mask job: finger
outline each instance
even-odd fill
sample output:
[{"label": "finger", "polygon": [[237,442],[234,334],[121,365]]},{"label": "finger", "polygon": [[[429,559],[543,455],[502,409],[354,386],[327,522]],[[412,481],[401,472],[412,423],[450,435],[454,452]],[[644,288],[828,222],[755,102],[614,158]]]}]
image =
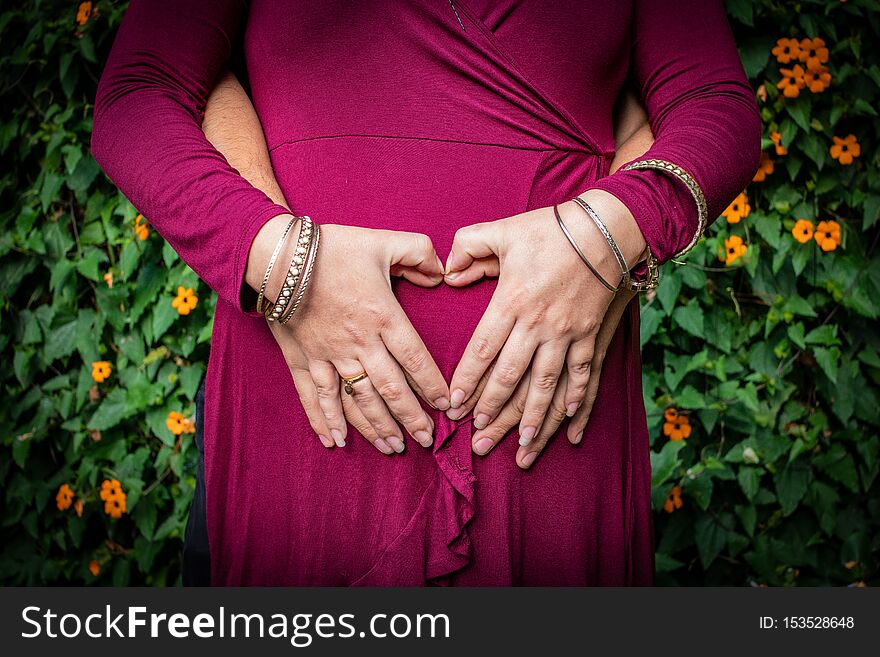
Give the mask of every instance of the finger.
[{"label": "finger", "polygon": [[475,259],[499,255],[501,244],[501,225],[496,221],[464,226],[456,232],[450,252],[446,262],[445,273],[459,272],[469,267]]},{"label": "finger", "polygon": [[443,282],[443,276],[438,274],[428,275],[414,268],[395,265],[390,268],[390,275],[393,277],[400,277],[404,278],[412,283],[421,287],[434,287]]},{"label": "finger", "polygon": [[328,425],[331,437],[336,446],[345,447],[345,438],[347,434],[347,426],[340,396],[340,387],[339,376],[335,368],[329,363],[325,361],[315,361],[310,363],[309,370],[316,389],[317,398]]},{"label": "finger", "polygon": [[311,426],[325,447],[332,448],[335,443],[330,437],[330,429],[319,402],[317,390],[308,369],[291,369],[295,386]]},{"label": "finger", "polygon": [[[516,458],[517,465],[524,469],[529,469],[554,435],[566,416],[566,410],[564,404],[564,397],[565,381],[560,381],[546,414],[545,421],[536,437],[527,444],[520,446],[517,451]],[[563,372],[561,379],[566,376]]]},{"label": "finger", "polygon": [[[399,421],[413,438],[424,447],[430,447],[433,442],[434,423],[424,411],[406,380],[402,371],[389,352],[383,347],[372,351],[362,357],[362,361],[376,390],[384,401],[394,418]],[[389,443],[398,451],[394,443]]]},{"label": "finger", "polygon": [[450,285],[456,287],[464,286],[486,277],[495,277],[499,276],[500,270],[500,262],[497,256],[492,256],[474,259],[468,267],[460,271],[453,271],[445,276],[445,282]]},{"label": "finger", "polygon": [[480,455],[488,454],[502,439],[510,430],[520,422],[525,406],[529,382],[529,373],[527,372],[523,377],[513,394],[495,419],[485,428],[474,432],[472,439],[472,445],[474,452]]},{"label": "finger", "polygon": [[475,407],[475,428],[481,429],[488,425],[501,409],[513,393],[531,362],[538,345],[526,331],[520,328],[521,324],[514,327],[497,358],[487,385]]},{"label": "finger", "polygon": [[394,318],[381,328],[380,335],[387,349],[401,367],[414,382],[422,397],[430,404],[441,411],[450,408],[450,396],[447,384],[443,376],[420,336],[413,326],[404,312],[398,307]]},{"label": "finger", "polygon": [[591,336],[573,343],[570,347],[566,356],[567,385],[565,395],[565,404],[568,417],[573,417],[583,400],[586,393],[587,385],[591,376],[591,365],[593,360],[595,344],[595,338]]},{"label": "finger", "polygon": [[393,449],[378,435],[370,423],[363,415],[352,397],[347,394],[343,394],[341,398],[346,418],[351,425],[369,442],[381,452],[387,455],[391,455],[395,453]]},{"label": "finger", "polygon": [[494,368],[494,362],[481,378],[475,390],[470,397],[463,402],[457,409],[452,409],[447,412],[447,416],[454,420],[460,419],[466,415],[474,408],[487,384]]},{"label": "finger", "polygon": [[586,427],[597,397],[601,380],[601,372],[606,354],[622,317],[634,295],[630,293],[621,293],[614,298],[604,318],[596,338],[589,380],[585,392],[583,401],[570,422],[567,433],[568,440],[573,444],[577,444],[581,442]]},{"label": "finger", "polygon": [[[520,426],[521,444],[530,442],[536,435],[544,420],[552,401],[556,398],[566,354],[568,343],[561,340],[556,340],[540,345],[535,352],[531,367],[530,384],[526,404]],[[565,409],[563,389],[560,404]]]},{"label": "finger", "polygon": [[377,433],[394,451],[399,453],[404,450],[403,437],[399,427],[393,418],[385,402],[379,394],[373,384],[373,376],[375,372],[355,361],[348,359],[333,360],[334,365],[341,376],[351,377],[366,370],[367,377],[352,384],[352,396],[361,412]]},{"label": "finger", "polygon": [[391,267],[396,265],[411,268],[435,280],[442,280],[444,272],[443,266],[435,250],[431,239],[425,234],[399,231],[383,231],[383,243],[387,249],[387,256]]},{"label": "finger", "polygon": [[450,401],[451,408],[458,408],[472,393],[483,374],[501,350],[514,325],[514,316],[504,312],[498,299],[497,290],[469,341],[461,360],[457,366],[452,378]]}]

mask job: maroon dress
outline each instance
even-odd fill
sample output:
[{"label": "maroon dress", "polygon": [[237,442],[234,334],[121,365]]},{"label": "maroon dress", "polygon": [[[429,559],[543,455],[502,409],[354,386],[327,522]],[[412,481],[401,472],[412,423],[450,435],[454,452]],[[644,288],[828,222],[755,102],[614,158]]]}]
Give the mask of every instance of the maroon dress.
[{"label": "maroon dress", "polygon": [[[96,100],[93,151],[111,178],[219,297],[207,373],[205,424],[208,523],[213,583],[252,585],[603,585],[648,584],[654,580],[648,434],[642,396],[637,303],[631,303],[609,348],[593,413],[581,445],[572,447],[560,432],[528,472],[515,466],[516,430],[485,458],[471,451],[472,418],[453,421],[435,411],[436,441],[428,451],[411,442],[403,455],[384,456],[350,428],[347,447],[327,450],[312,433],[281,352],[243,280],[250,242],[267,219],[286,211],[246,182],[204,138],[200,126],[205,100],[241,29],[255,108],[264,128],[277,180],[295,212],[327,222],[428,233],[444,261],[457,228],[561,202],[594,186],[610,191],[631,209],[653,252],[663,261],[688,243],[696,227],[696,206],[682,183],[655,171],[607,172],[614,153],[612,107],[629,73],[646,103],[656,142],[645,157],[667,159],[687,169],[704,188],[712,218],[750,181],[759,157],[760,120],[720,2],[655,0],[453,0],[254,0],[247,6],[236,0],[133,0],[120,30]],[[424,289],[396,280],[394,291],[448,381],[496,285],[492,279],[463,288]],[[358,245],[352,244],[352,266],[356,271]]]}]

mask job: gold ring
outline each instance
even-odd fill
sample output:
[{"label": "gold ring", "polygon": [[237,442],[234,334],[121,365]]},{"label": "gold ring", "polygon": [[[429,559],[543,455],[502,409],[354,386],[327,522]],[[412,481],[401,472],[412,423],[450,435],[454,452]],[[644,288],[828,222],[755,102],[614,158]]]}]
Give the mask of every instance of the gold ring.
[{"label": "gold ring", "polygon": [[356,375],[349,377],[342,376],[340,375],[344,383],[344,391],[349,395],[353,395],[353,384],[354,384],[364,379],[368,378],[368,374],[364,371]]}]

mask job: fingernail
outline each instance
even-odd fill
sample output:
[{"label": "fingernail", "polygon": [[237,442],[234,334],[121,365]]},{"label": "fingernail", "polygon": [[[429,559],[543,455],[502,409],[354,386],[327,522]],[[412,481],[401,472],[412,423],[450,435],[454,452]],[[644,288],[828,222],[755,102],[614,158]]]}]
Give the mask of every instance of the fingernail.
[{"label": "fingernail", "polygon": [[465,414],[466,410],[465,408],[453,408],[446,411],[447,417],[452,420],[457,420],[461,418]]},{"label": "fingernail", "polygon": [[491,439],[487,437],[483,437],[476,442],[474,446],[474,450],[477,454],[481,455],[485,455],[492,447],[494,443]]},{"label": "fingernail", "polygon": [[446,274],[445,277],[447,280],[451,280],[453,281],[460,277],[460,272],[454,272],[452,273]]},{"label": "fingernail", "polygon": [[392,447],[395,452],[399,453],[403,452],[405,448],[404,444],[402,440],[396,436],[386,437],[385,441]]},{"label": "fingernail", "polygon": [[334,443],[330,438],[324,435],[319,434],[318,436],[322,443],[325,447],[329,448],[333,447]]},{"label": "fingernail", "polygon": [[386,455],[390,455],[394,453],[394,450],[381,438],[377,438],[373,443],[376,448]]},{"label": "fingernail", "polygon": [[520,433],[519,445],[523,446],[529,444],[534,437],[536,431],[535,427],[528,426],[523,429]]},{"label": "fingernail", "polygon": [[569,417],[573,417],[577,410],[578,406],[577,402],[573,402],[569,404],[568,405],[566,409],[566,415]]},{"label": "fingernail", "polygon": [[441,397],[434,401],[434,405],[438,410],[445,411],[450,408],[450,404],[449,399],[445,397]]},{"label": "fingernail", "polygon": [[576,435],[576,436],[574,440],[574,444],[578,444],[581,442],[583,435],[583,430]]},{"label": "fingernail", "polygon": [[476,417],[474,421],[474,426],[479,430],[484,429],[488,425],[491,420],[491,418],[488,414],[484,413],[479,413]]},{"label": "fingernail", "polygon": [[524,468],[528,468],[532,465],[538,453],[533,451],[528,453],[523,457],[521,461]]},{"label": "fingernail", "polygon": [[335,444],[339,447],[343,447],[346,445],[344,437],[341,431],[337,429],[331,429],[331,435]]},{"label": "fingernail", "polygon": [[465,393],[462,389],[457,389],[452,392],[450,404],[451,408],[456,409],[461,405],[465,398]]},{"label": "fingernail", "polygon": [[433,441],[432,435],[425,431],[417,431],[414,435],[415,439],[424,447],[429,447],[432,445]]}]

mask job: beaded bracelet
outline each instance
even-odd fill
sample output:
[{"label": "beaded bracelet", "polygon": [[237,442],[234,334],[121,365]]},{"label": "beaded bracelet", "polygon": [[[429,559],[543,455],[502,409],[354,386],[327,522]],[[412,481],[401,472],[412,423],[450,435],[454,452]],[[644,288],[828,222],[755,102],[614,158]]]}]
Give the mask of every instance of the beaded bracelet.
[{"label": "beaded bracelet", "polygon": [[266,319],[271,322],[279,320],[288,306],[301,275],[306,254],[310,248],[313,237],[313,223],[309,216],[301,216],[302,222],[297,244],[276,302],[266,314]]},{"label": "beaded bracelet", "polygon": [[264,276],[259,289],[256,305],[256,311],[262,313],[266,312],[263,308],[263,303],[266,287],[275,264],[284,243],[292,227],[297,220],[295,216],[291,218],[274,249],[269,262]]},{"label": "beaded bracelet", "polygon": [[310,244],[309,253],[304,265],[304,272],[299,282],[299,286],[293,301],[290,305],[290,309],[280,320],[280,324],[287,324],[298,308],[303,298],[311,279],[312,272],[317,255],[320,238],[320,227],[316,224],[313,229],[313,238]]}]

